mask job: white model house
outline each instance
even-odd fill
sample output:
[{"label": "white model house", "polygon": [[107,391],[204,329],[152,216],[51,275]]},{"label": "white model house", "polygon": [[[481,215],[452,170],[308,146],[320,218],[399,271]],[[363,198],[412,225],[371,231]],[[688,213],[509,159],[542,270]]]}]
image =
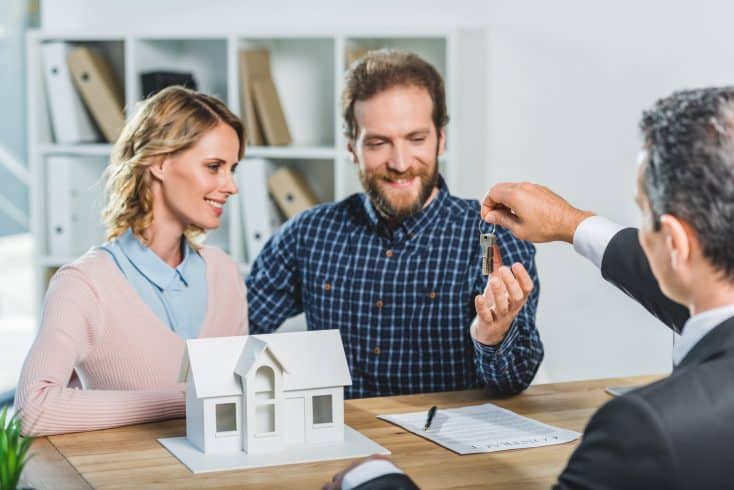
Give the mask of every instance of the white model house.
[{"label": "white model house", "polygon": [[187,440],[204,453],[244,452],[251,454],[280,451],[289,447],[341,441],[344,437],[343,387],[352,384],[340,334],[337,330],[315,331],[197,339],[187,340],[179,381],[186,382]]}]

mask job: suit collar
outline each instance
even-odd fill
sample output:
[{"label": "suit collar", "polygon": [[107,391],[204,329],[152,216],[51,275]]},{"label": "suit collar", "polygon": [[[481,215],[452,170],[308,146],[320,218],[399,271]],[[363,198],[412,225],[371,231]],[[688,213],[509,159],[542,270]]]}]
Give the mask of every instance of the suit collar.
[{"label": "suit collar", "polygon": [[726,351],[734,349],[734,317],[730,317],[711,330],[692,348],[675,369],[676,370],[691,365],[699,364],[713,357]]},{"label": "suit collar", "polygon": [[674,365],[678,365],[691,349],[708,333],[724,321],[734,316],[734,304],[731,304],[714,308],[692,316],[687,320],[682,330],[681,336],[676,340],[673,351],[673,359]]}]

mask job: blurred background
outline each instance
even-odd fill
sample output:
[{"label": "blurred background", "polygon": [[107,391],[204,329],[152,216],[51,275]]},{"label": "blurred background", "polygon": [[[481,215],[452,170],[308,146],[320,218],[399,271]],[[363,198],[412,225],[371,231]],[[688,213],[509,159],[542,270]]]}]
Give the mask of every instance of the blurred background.
[{"label": "blurred background", "polygon": [[[109,127],[130,114],[137,102],[171,79],[217,95],[264,133],[246,155],[239,202],[230,205],[225,227],[210,236],[247,269],[263,239],[290,215],[277,199],[284,186],[294,185],[317,202],[339,199],[359,189],[356,173],[346,158],[339,118],[341,79],[348,63],[370,48],[393,47],[413,50],[435,63],[446,79],[452,121],[448,131],[449,152],[440,167],[455,194],[479,199],[495,181],[526,180],[546,184],[580,207],[590,209],[628,226],[639,222],[632,197],[639,139],[637,124],[642,110],[674,90],[733,82],[730,33],[734,4],[722,1],[585,2],[580,0],[532,1],[472,0],[351,3],[342,1],[156,0],[1,0],[0,5],[0,347],[0,393],[9,394],[37,328],[44,290],[53,271],[101,239],[99,177],[114,138]],[[537,259],[542,287],[537,321],[547,354],[536,382],[669,372],[673,335],[599,278],[598,272],[565,245],[539,245]],[[66,54],[80,47],[95,52],[94,70],[113,74],[92,93],[85,93],[74,84],[76,66],[64,64]],[[246,88],[257,67],[248,53],[266,52],[265,90],[274,87],[276,98]],[[106,98],[120,105],[119,114],[104,114],[96,110]],[[303,328],[303,320],[295,319],[287,328]]]}]

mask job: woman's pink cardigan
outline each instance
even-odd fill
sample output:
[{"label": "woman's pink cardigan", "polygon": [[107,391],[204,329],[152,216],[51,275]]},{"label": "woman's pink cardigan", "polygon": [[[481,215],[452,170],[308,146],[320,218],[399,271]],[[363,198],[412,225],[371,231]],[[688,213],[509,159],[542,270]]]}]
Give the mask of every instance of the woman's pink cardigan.
[{"label": "woman's pink cardigan", "polygon": [[[25,434],[39,435],[92,430],[185,416],[184,385],[177,382],[185,341],[163,324],[141,299],[106,252],[95,248],[73,263],[63,267],[54,275],[47,291],[40,330],[24,364],[16,394],[16,408],[21,412]],[[218,248],[204,246],[200,252],[206,263],[208,290],[207,311],[199,337],[247,335],[247,309],[245,285],[236,263]]]}]

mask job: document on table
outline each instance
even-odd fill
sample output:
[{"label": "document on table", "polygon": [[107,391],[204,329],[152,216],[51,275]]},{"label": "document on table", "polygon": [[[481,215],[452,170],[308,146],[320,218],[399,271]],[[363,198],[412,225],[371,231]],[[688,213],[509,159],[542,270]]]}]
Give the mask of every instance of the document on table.
[{"label": "document on table", "polygon": [[427,411],[377,416],[379,418],[400,426],[407,430],[439,444],[459,454],[468,454],[537,447],[567,443],[578,438],[580,433],[548,425],[520,415],[490,403],[480,405],[449,409],[439,408],[428,431],[423,431],[426,421]]}]

